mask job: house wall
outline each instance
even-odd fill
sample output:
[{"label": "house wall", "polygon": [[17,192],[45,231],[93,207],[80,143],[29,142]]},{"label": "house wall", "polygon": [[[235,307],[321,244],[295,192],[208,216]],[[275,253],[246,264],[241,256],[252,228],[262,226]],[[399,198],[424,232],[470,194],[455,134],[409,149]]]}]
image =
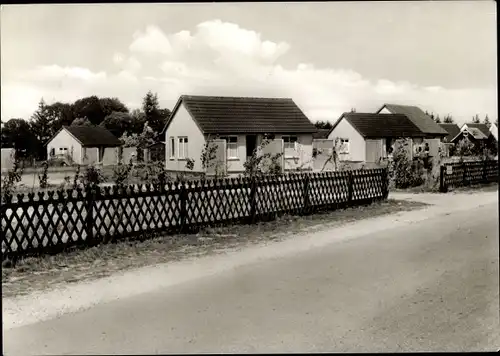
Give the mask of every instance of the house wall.
[{"label": "house wall", "polygon": [[63,155],[63,152],[58,149],[66,147],[68,156],[72,159],[74,163],[78,164],[82,164],[83,158],[82,147],[79,141],[74,138],[67,130],[63,129],[47,144],[47,157],[50,158],[50,152],[53,147],[55,152],[55,158],[59,155]]},{"label": "house wall", "polygon": [[323,170],[326,171],[331,171],[335,169],[335,165],[332,159],[329,160],[333,152],[334,141],[326,139],[314,139],[312,144],[313,148],[313,152],[315,149],[318,152],[313,160],[313,171],[319,171]]},{"label": "house wall", "polygon": [[[134,161],[137,159],[137,148],[135,147],[123,147],[122,150],[122,163],[127,164],[129,163],[131,159]],[[132,157],[136,156],[135,157],[135,158]]]},{"label": "house wall", "polygon": [[2,148],[1,151],[1,167],[2,171],[8,170],[12,168],[13,168],[14,164],[15,156],[15,149],[13,148]]},{"label": "house wall", "polygon": [[426,138],[422,141],[424,141],[424,146],[425,148],[425,143],[428,143],[429,145],[430,150],[429,151],[430,156],[434,157],[438,157],[439,156],[439,152],[440,142],[441,142],[440,138]]},{"label": "house wall", "polygon": [[491,133],[495,139],[497,142],[498,140],[498,127],[494,124],[492,124],[489,129]]},{"label": "house wall", "polygon": [[81,163],[79,164],[89,165],[94,164],[98,162],[99,153],[97,147],[83,147],[82,150],[82,156]]},{"label": "house wall", "polygon": [[[312,134],[299,134],[298,137],[298,144],[296,157],[284,157],[285,170],[294,170],[299,167],[302,169],[307,170],[313,169],[313,160],[312,156],[313,152],[313,139]],[[279,138],[282,138],[282,134]]]},{"label": "house wall", "polygon": [[215,139],[210,143],[215,146],[215,157],[214,161],[210,163],[206,170],[207,175],[224,174],[228,173],[227,169],[226,160],[226,140]]},{"label": "house wall", "polygon": [[[274,138],[269,144],[262,148],[262,154],[266,154],[268,153],[272,155],[275,155],[283,152],[283,140],[280,138]],[[261,161],[262,168],[265,173],[267,166],[268,168],[271,162],[271,159],[265,159]],[[283,169],[285,167],[284,156],[281,156],[281,159],[278,161]]]},{"label": "house wall", "polygon": [[237,158],[233,158],[227,157],[227,172],[239,172],[244,171],[244,164],[246,161],[246,135],[229,135],[232,136],[237,136]]},{"label": "house wall", "polygon": [[[181,104],[172,119],[165,134],[166,150],[165,149],[166,157],[166,169],[170,170],[183,171],[187,170],[186,167],[186,159],[178,159],[178,155],[179,151],[178,146],[178,137],[188,137],[188,157],[194,160],[194,167],[193,171],[200,172],[202,171],[201,160],[201,154],[203,150],[205,142],[205,137],[183,104]],[[176,149],[174,158],[170,158],[171,152],[170,139],[171,137],[175,138]]]},{"label": "house wall", "polygon": [[336,138],[345,138],[349,139],[349,154],[344,154],[340,155],[340,160],[345,161],[366,161],[366,146],[364,138],[360,135],[358,131],[346,120],[342,119],[332,132],[329,134],[328,139],[332,139],[335,141]]},{"label": "house wall", "polygon": [[392,112],[390,111],[385,107],[378,113],[383,114],[392,114]]},{"label": "house wall", "polygon": [[104,153],[102,161],[103,165],[116,165],[118,162],[118,152],[119,148],[117,147],[107,147],[104,149]]},{"label": "house wall", "polygon": [[[313,165],[312,156],[312,134],[301,134],[297,135],[298,145],[297,155],[293,157],[284,157],[284,162],[283,162],[285,169],[295,169],[305,163],[302,168],[305,169],[312,169]],[[230,173],[243,172],[245,169],[244,164],[247,160],[246,137],[246,133],[241,135],[228,135],[237,137],[237,157],[227,157],[227,172]],[[270,152],[267,148],[263,151],[267,152],[268,151],[274,155],[282,152],[279,144],[275,145],[274,144],[269,146]],[[262,144],[264,137],[261,133],[257,135],[256,145],[258,146]],[[281,141],[284,135],[280,134],[275,134],[274,136],[275,140]]]}]

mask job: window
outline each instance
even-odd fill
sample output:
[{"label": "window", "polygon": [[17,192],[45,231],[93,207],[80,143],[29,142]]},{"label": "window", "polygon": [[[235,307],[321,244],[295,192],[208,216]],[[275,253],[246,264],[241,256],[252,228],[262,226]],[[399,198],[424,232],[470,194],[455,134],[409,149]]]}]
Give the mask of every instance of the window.
[{"label": "window", "polygon": [[226,137],[221,137],[221,139],[226,141],[227,157],[229,159],[237,159],[238,157],[238,140],[237,136],[230,136]]},{"label": "window", "polygon": [[50,151],[50,156],[55,156],[55,148],[51,148]]},{"label": "window", "polygon": [[179,137],[178,140],[179,148],[178,157],[179,159],[183,159],[188,158],[188,138],[186,137]]},{"label": "window", "polygon": [[175,157],[175,139],[176,138],[172,137],[170,139],[170,149],[169,147],[170,155],[170,159],[174,159]]},{"label": "window", "polygon": [[285,157],[293,157],[297,155],[297,150],[298,138],[295,136],[283,136],[284,146],[284,151]]},{"label": "window", "polygon": [[60,147],[59,150],[61,153],[66,153],[68,150],[68,148],[64,147]]},{"label": "window", "polygon": [[342,154],[349,154],[349,139],[341,138],[340,141],[340,146],[339,153]]}]

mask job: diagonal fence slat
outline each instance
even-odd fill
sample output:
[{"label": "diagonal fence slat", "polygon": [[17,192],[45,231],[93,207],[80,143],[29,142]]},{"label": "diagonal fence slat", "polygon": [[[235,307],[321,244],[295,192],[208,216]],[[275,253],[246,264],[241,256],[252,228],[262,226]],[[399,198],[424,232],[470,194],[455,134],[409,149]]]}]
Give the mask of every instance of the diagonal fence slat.
[{"label": "diagonal fence slat", "polygon": [[[101,243],[139,235],[147,235],[153,233],[177,233],[204,226],[263,220],[285,214],[306,214],[325,209],[333,209],[344,206],[362,204],[374,200],[387,198],[387,171],[383,169],[313,173],[289,173],[284,175],[231,178],[189,182],[162,186],[144,185],[98,188],[94,190],[65,190],[6,197],[0,206],[0,214],[2,237],[2,259],[25,255],[57,252],[76,245],[93,246]],[[469,181],[477,180],[480,174],[492,177],[498,166],[488,165],[483,170],[471,165],[466,176]]]},{"label": "diagonal fence slat", "polygon": [[477,184],[494,182],[498,181],[498,160],[484,160],[482,161],[474,161],[458,163],[448,163],[441,166],[440,175],[440,191],[445,192],[450,188],[454,188]]}]

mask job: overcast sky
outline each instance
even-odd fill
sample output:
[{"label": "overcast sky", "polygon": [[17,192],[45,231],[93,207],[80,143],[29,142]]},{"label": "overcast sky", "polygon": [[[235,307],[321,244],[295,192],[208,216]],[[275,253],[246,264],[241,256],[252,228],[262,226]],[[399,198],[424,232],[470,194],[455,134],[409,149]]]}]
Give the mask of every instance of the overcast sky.
[{"label": "overcast sky", "polygon": [[477,113],[482,117],[487,113],[494,120],[497,114],[496,33],[496,7],[493,1],[448,1],[444,2],[339,2],[321,3],[129,4],[43,5],[2,5],[1,19],[1,121],[15,117],[30,118],[42,96],[48,103],[56,101],[70,102],[88,95],[117,97],[131,108],[139,107],[143,96],[150,89],[158,93],[162,107],[172,108],[181,94],[193,94],[292,97],[312,120],[336,120],[341,113],[355,107],[358,112],[376,110],[385,102],[416,105],[442,115],[450,113],[461,123]]}]

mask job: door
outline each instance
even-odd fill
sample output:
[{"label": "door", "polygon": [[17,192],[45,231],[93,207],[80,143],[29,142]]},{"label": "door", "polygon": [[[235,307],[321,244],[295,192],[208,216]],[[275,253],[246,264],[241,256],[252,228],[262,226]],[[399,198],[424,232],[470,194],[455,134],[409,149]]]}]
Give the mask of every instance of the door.
[{"label": "door", "polygon": [[255,149],[256,149],[257,145],[256,146],[257,140],[257,136],[255,135],[247,135],[246,138],[246,154],[247,158],[252,156]]}]

